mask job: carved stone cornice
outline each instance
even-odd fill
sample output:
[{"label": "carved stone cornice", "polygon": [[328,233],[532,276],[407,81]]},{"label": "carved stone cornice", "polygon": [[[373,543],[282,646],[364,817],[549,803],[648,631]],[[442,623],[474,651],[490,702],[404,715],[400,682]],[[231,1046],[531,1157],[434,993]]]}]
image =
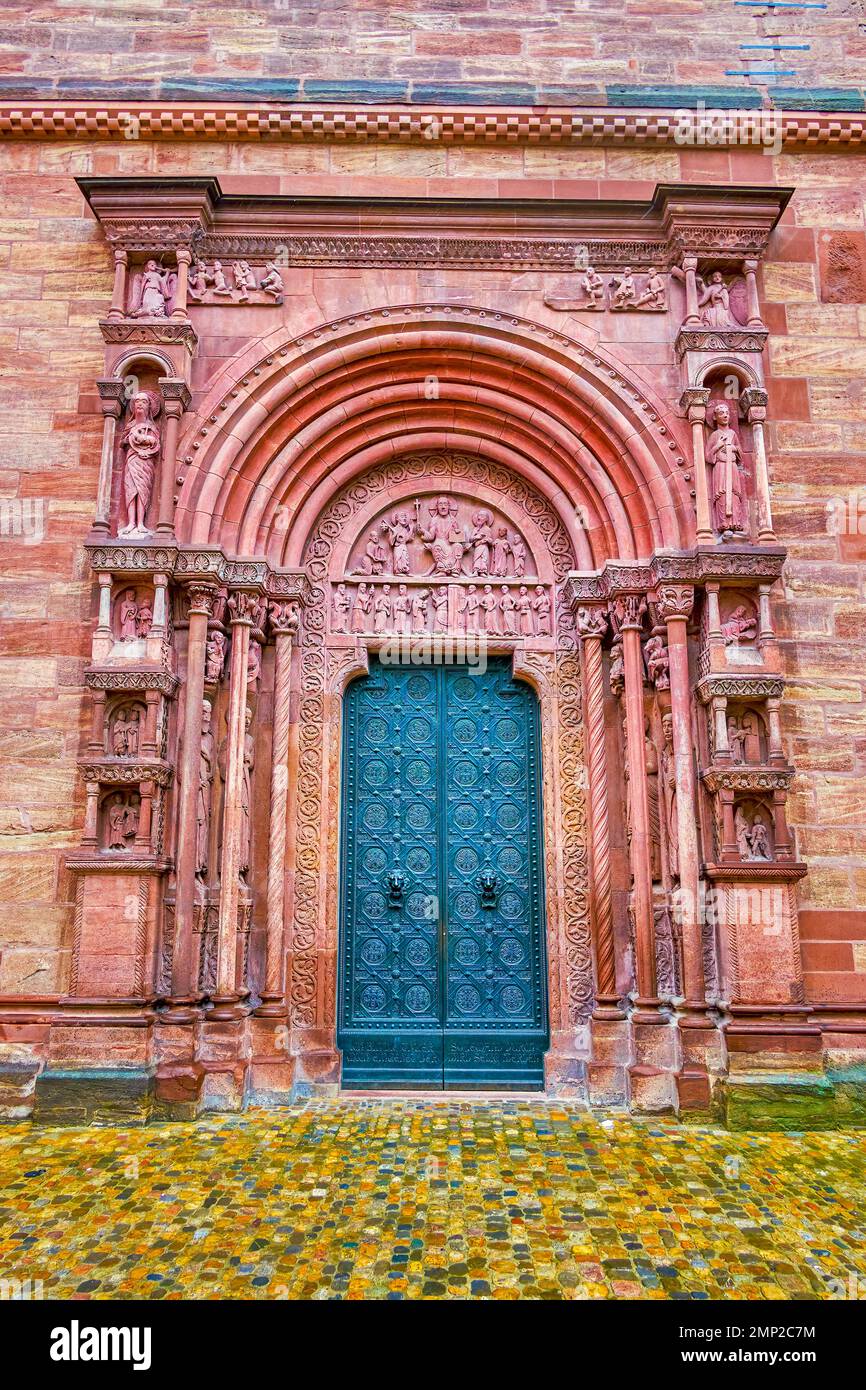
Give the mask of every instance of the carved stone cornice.
[{"label": "carved stone cornice", "polygon": [[162,759],[149,760],[117,758],[106,756],[101,758],[82,760],[77,764],[84,782],[98,782],[113,785],[126,785],[149,781],[160,787],[169,786],[173,776],[173,767]]},{"label": "carved stone cornice", "polygon": [[[585,264],[614,269],[674,266],[681,261],[685,239],[716,262],[738,267],[745,257],[759,258],[792,192],[788,188],[658,184],[651,199],[639,202],[621,200],[388,198],[379,200],[374,210],[361,198],[224,195],[216,179],[187,178],[135,179],[82,178],[78,182],[113,247],[141,255],[189,246],[203,260],[277,261],[280,266],[360,266],[535,270],[578,274]],[[141,320],[106,321],[106,331],[140,332]],[[154,332],[175,326],[160,321]]]},{"label": "carved stone cornice", "polygon": [[720,543],[714,546],[701,547],[696,551],[695,579],[699,582],[743,579],[758,583],[772,583],[780,578],[787,553],[783,546],[747,546]]},{"label": "carved stone cornice", "polygon": [[734,699],[744,699],[781,698],[784,691],[784,677],[776,675],[756,675],[728,673],[724,674],[708,674],[697,683],[696,690],[701,702],[707,704],[715,697],[724,697]]},{"label": "carved stone cornice", "polygon": [[762,883],[783,883],[796,881],[804,877],[808,871],[807,865],[799,862],[772,860],[774,861],[750,861],[742,863],[720,864],[709,862],[704,865],[704,874],[710,881],[736,883],[747,882]]},{"label": "carved stone cornice", "polygon": [[769,335],[768,330],[742,327],[724,329],[716,328],[684,327],[679,330],[675,342],[677,357],[682,357],[687,351],[708,352],[747,352],[760,354],[763,350]]},{"label": "carved stone cornice", "polygon": [[175,545],[162,545],[155,542],[118,539],[109,541],[85,541],[85,547],[92,569],[98,572],[122,574],[131,574],[147,572],[172,573],[175,567],[177,552]]},{"label": "carved stone cornice", "polygon": [[178,677],[166,669],[132,669],[107,666],[88,668],[84,674],[85,687],[92,690],[119,691],[136,691],[157,690],[170,697],[174,695],[179,683]]},{"label": "carved stone cornice", "polygon": [[114,320],[104,319],[98,322],[105,344],[160,345],[184,344],[191,355],[197,345],[198,337],[191,323],[183,320],[131,318]]},{"label": "carved stone cornice", "polygon": [[703,769],[701,773],[702,780],[709,791],[714,793],[720,790],[758,794],[779,790],[787,790],[794,773],[794,769],[745,766],[710,767]]},{"label": "carved stone cornice", "polygon": [[173,860],[164,856],[139,854],[123,850],[102,850],[88,851],[80,850],[66,855],[65,866],[73,872],[83,874],[142,874],[158,876],[166,874],[173,866]]}]

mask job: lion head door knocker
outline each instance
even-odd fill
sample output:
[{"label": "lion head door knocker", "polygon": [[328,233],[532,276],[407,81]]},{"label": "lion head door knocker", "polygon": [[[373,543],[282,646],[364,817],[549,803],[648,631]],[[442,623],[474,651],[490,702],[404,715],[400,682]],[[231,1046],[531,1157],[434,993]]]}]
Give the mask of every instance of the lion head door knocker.
[{"label": "lion head door knocker", "polygon": [[399,871],[392,871],[386,875],[386,882],[388,893],[387,906],[392,909],[399,909],[403,904],[406,882],[405,875]]},{"label": "lion head door knocker", "polygon": [[483,909],[495,909],[498,902],[498,880],[495,874],[490,871],[484,871],[479,876],[477,881],[481,896],[480,904]]}]

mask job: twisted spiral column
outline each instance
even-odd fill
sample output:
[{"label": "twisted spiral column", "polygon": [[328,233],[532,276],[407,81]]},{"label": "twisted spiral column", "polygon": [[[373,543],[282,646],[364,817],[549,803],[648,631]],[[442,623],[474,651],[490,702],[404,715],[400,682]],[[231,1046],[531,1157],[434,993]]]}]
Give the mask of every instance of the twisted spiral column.
[{"label": "twisted spiral column", "polygon": [[284,891],[288,778],[288,756],[290,732],[292,639],[297,627],[297,614],[294,608],[284,604],[271,607],[271,624],[275,632],[275,670],[267,893],[266,965],[262,1001],[256,1012],[259,1016],[282,1017],[286,1011],[284,970],[285,952]]}]

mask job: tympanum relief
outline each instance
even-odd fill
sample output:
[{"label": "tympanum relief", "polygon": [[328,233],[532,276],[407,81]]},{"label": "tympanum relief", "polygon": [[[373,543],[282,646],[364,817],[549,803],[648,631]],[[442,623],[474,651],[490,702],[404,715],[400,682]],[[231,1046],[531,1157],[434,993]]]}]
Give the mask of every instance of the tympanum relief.
[{"label": "tympanum relief", "polygon": [[517,638],[550,637],[553,632],[553,606],[550,585],[538,581],[535,561],[520,530],[499,510],[455,495],[419,497],[390,507],[359,539],[349,554],[345,578],[331,587],[331,630],[336,634],[368,634],[431,635],[454,632]]}]

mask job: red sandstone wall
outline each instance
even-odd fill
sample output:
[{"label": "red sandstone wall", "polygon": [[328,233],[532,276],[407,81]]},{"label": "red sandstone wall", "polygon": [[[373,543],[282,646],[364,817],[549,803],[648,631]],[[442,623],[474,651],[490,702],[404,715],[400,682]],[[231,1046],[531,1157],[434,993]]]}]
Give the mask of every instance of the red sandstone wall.
[{"label": "red sandstone wall", "polygon": [[[300,0],[177,0],[139,6],[93,0],[62,4],[19,4],[4,0],[0,41],[4,71],[19,78],[16,96],[24,93],[29,78],[34,96],[69,85],[69,74],[92,83],[162,83],[167,96],[171,84],[193,81],[326,81],[330,84],[471,81],[572,86],[571,100],[592,100],[613,84],[743,86],[741,72],[768,68],[767,52],[739,52],[739,43],[773,39],[810,44],[807,50],[782,53],[776,87],[828,88],[862,83],[866,50],[862,6],[850,0],[831,0],[826,11],[787,11],[772,17],[758,4],[753,11],[724,0],[418,0]],[[794,66],[796,79],[784,75]]]},{"label": "red sandstone wall", "polygon": [[[813,998],[866,999],[866,714],[863,649],[866,636],[866,491],[861,492],[866,456],[866,301],[862,159],[840,154],[766,156],[749,151],[518,148],[238,145],[129,142],[114,144],[9,143],[0,146],[0,501],[3,505],[0,561],[0,992],[53,993],[66,987],[73,912],[62,857],[81,836],[82,798],[75,767],[84,724],[80,687],[89,641],[91,585],[80,546],[92,515],[101,428],[92,384],[102,369],[103,346],[95,320],[108,308],[112,279],[109,253],[72,179],[75,174],[217,173],[226,191],[261,190],[318,194],[574,197],[650,196],[656,181],[777,182],[797,188],[763,271],[762,303],[772,334],[769,350],[771,464],[778,531],[790,550],[785,595],[777,611],[791,685],[784,723],[789,754],[799,769],[790,806],[799,852],[812,866],[804,888],[804,959]],[[464,295],[569,329],[568,318],[545,309],[543,298],[556,276],[371,270],[298,273],[288,314],[298,329],[369,304]],[[680,393],[668,344],[653,340],[652,318],[640,334],[607,314],[620,351],[658,389]],[[827,504],[855,495],[841,535],[827,528]],[[21,525],[44,535],[14,535],[16,514]],[[199,364],[195,385],[204,386],[208,370]]]}]

